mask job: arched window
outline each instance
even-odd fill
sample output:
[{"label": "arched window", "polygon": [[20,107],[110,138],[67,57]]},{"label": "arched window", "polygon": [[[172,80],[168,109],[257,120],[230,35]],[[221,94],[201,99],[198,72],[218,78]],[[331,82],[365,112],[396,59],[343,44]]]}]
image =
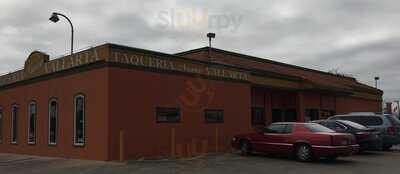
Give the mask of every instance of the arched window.
[{"label": "arched window", "polygon": [[28,106],[28,144],[35,144],[36,142],[36,128],[37,110],[37,106],[36,102],[31,102]]},{"label": "arched window", "polygon": [[77,95],[74,99],[74,123],[74,145],[81,146],[83,146],[85,143],[85,99],[84,95]]},{"label": "arched window", "polygon": [[18,126],[17,123],[18,111],[18,107],[17,105],[13,105],[11,111],[12,109],[11,118],[11,144],[17,144],[17,129],[18,131],[17,126]]},{"label": "arched window", "polygon": [[51,145],[56,145],[57,143],[58,125],[58,104],[56,99],[51,99],[49,102],[49,107],[48,105],[49,110],[48,115],[49,127],[48,134],[48,144]]}]

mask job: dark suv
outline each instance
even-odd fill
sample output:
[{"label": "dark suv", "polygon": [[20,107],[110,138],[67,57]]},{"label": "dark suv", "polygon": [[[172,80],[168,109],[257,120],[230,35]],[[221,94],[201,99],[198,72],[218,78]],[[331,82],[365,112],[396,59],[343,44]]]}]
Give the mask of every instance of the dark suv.
[{"label": "dark suv", "polygon": [[387,114],[365,113],[349,113],[351,114],[343,115],[338,115],[328,118],[328,120],[346,120],[354,122],[377,130],[382,138],[382,150],[388,150],[394,145],[400,144],[400,123],[399,119],[392,115]]},{"label": "dark suv", "polygon": [[317,121],[313,121],[313,123],[317,123],[329,128],[337,132],[342,133],[349,133],[354,135],[356,139],[357,144],[361,145],[360,146],[360,152],[367,150],[375,150],[379,149],[382,145],[382,141],[381,137],[378,136],[379,132],[378,132],[373,128],[368,128],[365,126],[361,125],[357,123],[346,120],[315,120]]}]

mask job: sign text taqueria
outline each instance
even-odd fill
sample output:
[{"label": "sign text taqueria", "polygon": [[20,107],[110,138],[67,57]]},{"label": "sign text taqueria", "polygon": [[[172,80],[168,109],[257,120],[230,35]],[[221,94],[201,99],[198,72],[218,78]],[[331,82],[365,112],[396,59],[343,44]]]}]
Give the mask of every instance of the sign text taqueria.
[{"label": "sign text taqueria", "polygon": [[215,77],[220,78],[224,78],[236,80],[241,80],[248,81],[248,73],[234,70],[219,66],[215,66],[207,64],[194,63],[187,61],[177,60],[178,58],[159,57],[147,55],[137,54],[122,53],[118,52],[113,52],[112,56],[110,61],[120,63],[132,65],[137,66],[157,69],[175,71],[183,72]]},{"label": "sign text taqueria", "polygon": [[125,64],[158,70],[165,70],[196,74],[221,78],[248,81],[248,76],[247,72],[234,70],[232,68],[189,61],[172,57],[162,57],[139,53],[130,53],[112,52],[109,58],[104,57],[100,57],[96,49],[90,49],[80,53],[49,61],[49,59],[37,58],[44,55],[32,54],[27,59],[26,67],[22,70],[0,76],[0,86],[6,85],[44,75],[58,72],[77,67],[100,61],[107,61]]}]

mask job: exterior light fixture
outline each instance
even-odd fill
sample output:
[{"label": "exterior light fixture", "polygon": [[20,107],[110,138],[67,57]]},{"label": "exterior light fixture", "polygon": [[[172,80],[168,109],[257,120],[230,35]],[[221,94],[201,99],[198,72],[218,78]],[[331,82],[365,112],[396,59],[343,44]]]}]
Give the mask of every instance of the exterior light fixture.
[{"label": "exterior light fixture", "polygon": [[74,36],[74,29],[71,21],[68,17],[63,14],[55,12],[54,11],[49,19],[51,21],[55,23],[59,21],[60,20],[59,17],[60,16],[64,17],[69,23],[71,27],[71,49],[70,53],[71,55],[73,54],[73,50]]},{"label": "exterior light fixture", "polygon": [[207,33],[207,37],[209,38],[209,61],[211,62],[212,61],[211,56],[212,46],[211,42],[213,38],[214,39],[216,36],[216,34],[214,33]]},{"label": "exterior light fixture", "polygon": [[375,79],[375,88],[378,89],[378,82],[380,79],[381,78],[377,76],[373,79]]}]

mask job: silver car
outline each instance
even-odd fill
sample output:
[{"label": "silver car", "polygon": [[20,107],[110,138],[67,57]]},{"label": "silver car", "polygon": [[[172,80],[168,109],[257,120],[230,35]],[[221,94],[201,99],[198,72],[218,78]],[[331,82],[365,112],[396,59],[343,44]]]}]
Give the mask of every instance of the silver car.
[{"label": "silver car", "polygon": [[352,113],[344,115],[336,115],[329,118],[327,119],[330,120],[346,120],[358,123],[368,127],[376,129],[379,133],[382,139],[382,150],[388,150],[394,145],[400,144],[400,120],[396,117],[392,115],[388,114],[384,114],[368,113],[364,112],[362,113]]}]

